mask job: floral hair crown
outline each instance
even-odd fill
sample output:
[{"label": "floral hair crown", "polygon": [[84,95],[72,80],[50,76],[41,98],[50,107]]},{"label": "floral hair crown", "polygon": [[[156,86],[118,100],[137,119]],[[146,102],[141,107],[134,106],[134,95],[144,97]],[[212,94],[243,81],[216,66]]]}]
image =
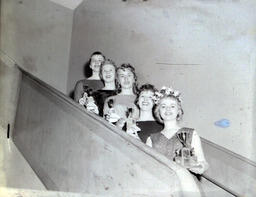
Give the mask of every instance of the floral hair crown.
[{"label": "floral hair crown", "polygon": [[157,102],[161,101],[159,100],[165,96],[172,96],[178,100],[178,102],[182,103],[180,102],[182,102],[180,95],[182,94],[179,91],[175,90],[171,87],[169,87],[163,86],[160,91],[156,91],[153,97],[154,103],[157,104],[159,103]]}]

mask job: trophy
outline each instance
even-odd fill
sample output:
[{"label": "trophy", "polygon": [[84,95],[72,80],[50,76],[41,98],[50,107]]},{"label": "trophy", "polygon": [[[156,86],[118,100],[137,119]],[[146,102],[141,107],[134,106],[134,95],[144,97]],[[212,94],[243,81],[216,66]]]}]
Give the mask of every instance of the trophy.
[{"label": "trophy", "polygon": [[185,167],[185,168],[189,168],[197,165],[197,158],[195,155],[194,148],[192,148],[190,143],[188,143],[188,137],[189,133],[185,132],[181,132],[177,134],[177,138],[178,138],[182,145],[182,148],[178,149],[175,151],[176,155],[174,159],[177,163]]},{"label": "trophy", "polygon": [[138,127],[137,128],[136,121],[133,116],[134,110],[133,112],[133,108],[128,108],[127,112],[126,113],[127,118],[126,121],[126,133],[136,138],[136,139],[140,139],[138,135],[138,132],[142,130]]},{"label": "trophy", "polygon": [[86,107],[85,105],[88,103],[88,98],[90,98],[92,94],[93,90],[87,86],[85,86],[87,85],[83,86],[83,89],[84,91],[82,96],[79,100],[79,104]]},{"label": "trophy", "polygon": [[79,104],[83,106],[89,111],[97,114],[99,113],[98,108],[98,107],[95,103],[95,101],[92,95],[93,92],[94,91],[87,86],[84,86],[84,90],[85,90],[83,94],[82,98],[79,99]]},{"label": "trophy", "polygon": [[114,106],[114,101],[115,103],[114,99],[109,99],[109,101],[107,103],[109,109],[107,113],[107,114],[104,115],[105,118],[108,122],[113,123],[117,122],[121,117],[117,114],[115,109]]}]

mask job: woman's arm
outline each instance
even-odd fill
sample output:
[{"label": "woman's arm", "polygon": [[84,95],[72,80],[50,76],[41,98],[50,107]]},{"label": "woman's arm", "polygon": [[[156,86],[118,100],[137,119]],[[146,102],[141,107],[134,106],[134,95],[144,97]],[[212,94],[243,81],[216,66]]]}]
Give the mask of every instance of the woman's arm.
[{"label": "woman's arm", "polygon": [[79,100],[83,95],[84,92],[83,87],[83,81],[81,80],[77,82],[75,87],[74,94],[74,100],[77,102],[79,102]]},{"label": "woman's arm", "polygon": [[202,174],[207,170],[209,166],[206,160],[205,159],[202,147],[200,138],[196,131],[193,132],[192,140],[191,145],[193,149],[194,147],[195,154],[197,157],[198,165],[197,167],[193,167],[189,169],[191,171],[197,174]]},{"label": "woman's arm", "polygon": [[146,141],[146,145],[150,146],[151,148],[152,146],[152,141],[150,137],[148,137]]}]

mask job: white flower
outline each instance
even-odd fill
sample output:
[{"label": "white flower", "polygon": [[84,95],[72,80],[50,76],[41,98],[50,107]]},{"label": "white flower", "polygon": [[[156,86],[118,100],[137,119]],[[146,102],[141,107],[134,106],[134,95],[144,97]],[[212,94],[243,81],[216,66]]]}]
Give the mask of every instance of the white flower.
[{"label": "white flower", "polygon": [[180,92],[176,90],[173,92],[173,94],[176,98],[177,97],[180,95]]},{"label": "white flower", "polygon": [[163,95],[159,92],[157,92],[155,93],[156,97],[161,97]]},{"label": "white flower", "polygon": [[169,95],[171,92],[170,88],[168,88],[167,90],[166,88],[165,94]]},{"label": "white flower", "polygon": [[174,89],[171,87],[169,87],[169,91],[172,92],[174,92]]}]

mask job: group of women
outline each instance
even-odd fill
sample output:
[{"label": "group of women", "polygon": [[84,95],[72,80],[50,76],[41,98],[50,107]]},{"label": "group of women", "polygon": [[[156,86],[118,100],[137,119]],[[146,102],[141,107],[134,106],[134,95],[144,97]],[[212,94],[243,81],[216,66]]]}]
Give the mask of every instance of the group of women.
[{"label": "group of women", "polygon": [[137,78],[134,67],[129,64],[123,64],[117,67],[113,61],[105,58],[101,52],[96,52],[91,55],[89,65],[92,71],[91,77],[78,81],[75,88],[74,97],[75,101],[84,106],[89,111],[97,114],[116,126],[121,128],[130,135],[145,143],[172,160],[178,163],[186,168],[190,171],[196,174],[201,174],[208,168],[208,164],[205,159],[201,144],[200,138],[195,130],[191,128],[180,127],[179,122],[184,114],[181,103],[181,97],[179,92],[169,87],[163,87],[159,92],[152,84],[145,84],[138,88],[137,83]]}]

